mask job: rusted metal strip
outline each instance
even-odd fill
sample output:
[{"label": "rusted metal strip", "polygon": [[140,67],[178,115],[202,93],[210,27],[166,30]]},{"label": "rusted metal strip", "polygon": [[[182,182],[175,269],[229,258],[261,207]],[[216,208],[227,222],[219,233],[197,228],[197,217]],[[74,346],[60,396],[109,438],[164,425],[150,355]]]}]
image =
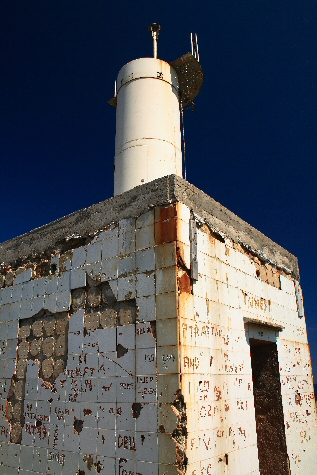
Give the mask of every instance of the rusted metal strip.
[{"label": "rusted metal strip", "polygon": [[196,222],[194,218],[191,218],[189,222],[189,229],[190,251],[190,262],[191,278],[194,280],[198,280],[198,270],[197,249],[197,231]]},{"label": "rusted metal strip", "polygon": [[298,314],[299,318],[302,318],[304,315],[304,310],[303,299],[302,290],[300,285],[298,281],[295,281],[295,291],[297,306]]}]

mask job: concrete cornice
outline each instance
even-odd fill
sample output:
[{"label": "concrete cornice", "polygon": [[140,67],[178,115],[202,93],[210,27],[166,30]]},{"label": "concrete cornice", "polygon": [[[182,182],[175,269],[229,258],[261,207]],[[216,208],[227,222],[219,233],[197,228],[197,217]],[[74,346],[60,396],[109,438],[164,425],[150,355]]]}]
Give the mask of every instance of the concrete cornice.
[{"label": "concrete cornice", "polygon": [[137,187],[122,194],[71,214],[10,240],[0,245],[0,261],[9,264],[19,258],[23,258],[35,252],[42,253],[49,249],[54,249],[57,243],[73,236],[89,237],[98,231],[122,219],[138,216],[150,209],[157,206],[163,206],[175,202],[181,202],[190,208],[207,224],[233,241],[239,243],[247,249],[255,251],[280,267],[288,269],[294,276],[298,278],[298,269],[297,258],[256,229],[202,191],[178,176],[169,175]]}]

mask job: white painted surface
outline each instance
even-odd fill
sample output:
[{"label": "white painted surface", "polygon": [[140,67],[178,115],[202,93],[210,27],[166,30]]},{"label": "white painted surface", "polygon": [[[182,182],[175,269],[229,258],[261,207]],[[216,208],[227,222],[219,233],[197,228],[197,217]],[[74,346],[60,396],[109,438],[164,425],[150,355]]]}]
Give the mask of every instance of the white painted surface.
[{"label": "white painted surface", "polygon": [[175,71],[167,62],[153,58],[142,58],[130,62],[124,66],[119,73],[117,81],[118,86],[116,120],[116,146],[114,184],[114,194],[118,195],[137,186],[163,176],[171,174],[182,176],[182,163],[180,121],[178,94],[178,79]]}]

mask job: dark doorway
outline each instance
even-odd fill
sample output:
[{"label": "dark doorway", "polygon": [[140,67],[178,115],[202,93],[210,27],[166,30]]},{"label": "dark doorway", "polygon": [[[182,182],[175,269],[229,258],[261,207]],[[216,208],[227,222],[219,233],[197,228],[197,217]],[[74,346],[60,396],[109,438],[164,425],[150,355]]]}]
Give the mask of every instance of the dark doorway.
[{"label": "dark doorway", "polygon": [[257,438],[259,465],[261,475],[289,475],[290,473],[286,442],[282,401],[277,347],[276,343],[254,339],[250,339],[251,360],[252,368],[253,385]]}]

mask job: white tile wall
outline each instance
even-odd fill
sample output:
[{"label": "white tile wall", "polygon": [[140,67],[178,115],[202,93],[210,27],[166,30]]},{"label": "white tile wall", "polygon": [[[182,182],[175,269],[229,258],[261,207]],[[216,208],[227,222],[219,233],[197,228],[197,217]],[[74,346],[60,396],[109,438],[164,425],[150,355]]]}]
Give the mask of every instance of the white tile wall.
[{"label": "white tile wall", "polygon": [[84,266],[86,262],[86,253],[87,255],[86,247],[81,247],[73,250],[72,263],[72,267],[73,269]]},{"label": "white tile wall", "polygon": [[15,285],[26,282],[30,281],[32,277],[32,269],[28,269],[18,275],[17,276],[14,280],[14,285]]},{"label": "white tile wall", "polygon": [[[175,442],[171,436],[178,423],[178,412],[171,406],[181,388],[186,406],[187,430],[186,453],[192,475],[225,474],[226,466],[218,461],[225,453],[229,454],[229,471],[237,475],[258,474],[249,338],[278,339],[283,401],[289,426],[287,430],[288,443],[294,453],[293,466],[302,473],[312,474],[313,461],[309,459],[316,436],[314,425],[305,428],[308,443],[302,432],[303,421],[308,421],[306,411],[317,419],[312,397],[311,373],[305,325],[297,316],[293,282],[281,276],[281,291],[256,278],[254,263],[245,255],[231,248],[198,229],[198,257],[199,279],[193,285],[193,293],[180,292],[177,283],[175,242],[154,245],[154,210],[135,219],[123,219],[115,229],[98,233],[90,244],[73,250],[72,259],[61,274],[33,280],[31,268],[17,276],[13,286],[0,290],[0,334],[3,342],[0,358],[0,392],[4,407],[16,364],[18,321],[36,315],[44,308],[54,313],[70,310],[71,290],[87,286],[86,275],[103,282],[108,281],[117,300],[136,299],[137,323],[111,328],[84,330],[84,310],[80,310],[69,317],[68,357],[66,371],[57,377],[52,388],[41,380],[37,361],[28,361],[24,405],[35,403],[35,414],[43,420],[42,430],[35,429],[33,420],[23,429],[23,445],[0,445],[1,460],[11,459],[5,470],[7,475],[30,459],[30,466],[21,468],[20,473],[57,473],[63,475],[87,469],[87,454],[91,454],[101,474],[115,473],[115,469],[145,475],[176,475]],[[189,268],[189,207],[177,203],[179,253],[185,265]],[[243,317],[249,317],[285,323],[286,328],[278,334],[268,333],[265,327],[261,336],[253,325],[245,328]],[[0,440],[9,440],[9,426],[0,412]],[[74,431],[74,418],[84,421],[80,434]],[[262,298],[271,304],[262,310],[253,302]],[[297,389],[301,395],[301,406],[295,404],[294,393]],[[66,259],[58,255],[51,260],[58,266]],[[299,450],[303,442],[308,451]],[[18,448],[19,455],[12,454]]]}]

